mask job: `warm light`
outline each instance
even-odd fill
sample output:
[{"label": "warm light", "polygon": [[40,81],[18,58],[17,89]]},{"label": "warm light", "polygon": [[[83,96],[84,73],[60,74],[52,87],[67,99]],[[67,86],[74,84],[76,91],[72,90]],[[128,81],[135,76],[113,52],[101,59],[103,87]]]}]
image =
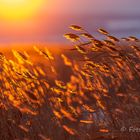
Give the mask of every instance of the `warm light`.
[{"label": "warm light", "polygon": [[33,15],[40,7],[44,0],[0,0],[0,18],[11,20],[15,20],[24,19],[29,17]]}]

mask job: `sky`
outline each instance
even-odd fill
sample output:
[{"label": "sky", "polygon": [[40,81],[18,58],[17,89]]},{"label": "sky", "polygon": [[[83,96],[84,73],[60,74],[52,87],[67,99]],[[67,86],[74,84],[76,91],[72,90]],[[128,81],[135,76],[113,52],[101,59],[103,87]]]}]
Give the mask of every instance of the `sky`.
[{"label": "sky", "polygon": [[[119,36],[124,35],[134,35],[139,36],[140,28],[140,10],[139,6],[140,4],[140,0],[52,0],[42,0],[42,3],[39,3],[35,10],[29,10],[30,17],[26,18],[27,17],[21,18],[4,18],[0,15],[0,43],[4,43],[27,42],[35,42],[33,43],[40,42],[63,42],[67,41],[63,37],[64,33],[69,31],[68,26],[72,24],[77,24],[83,26],[92,33],[95,33],[98,27],[103,27],[107,29],[114,34]],[[22,8],[20,6],[16,12],[20,13]],[[34,7],[31,3],[29,7]],[[0,14],[1,13],[4,12],[0,10]],[[11,3],[9,6],[13,6]]]}]

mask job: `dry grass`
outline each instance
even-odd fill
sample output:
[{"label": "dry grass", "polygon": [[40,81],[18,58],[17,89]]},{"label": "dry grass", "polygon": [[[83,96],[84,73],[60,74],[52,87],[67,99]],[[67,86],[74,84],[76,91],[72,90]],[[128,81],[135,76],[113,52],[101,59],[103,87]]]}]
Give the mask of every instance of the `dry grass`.
[{"label": "dry grass", "polygon": [[[128,127],[140,128],[140,121],[139,117],[140,113],[140,98],[139,94],[140,88],[140,56],[139,39],[131,36],[127,38],[119,39],[111,35],[103,29],[97,30],[106,38],[103,40],[98,40],[81,27],[79,26],[73,25],[69,27],[75,31],[72,33],[65,34],[65,37],[73,42],[73,48],[67,49],[55,54],[47,48],[42,49],[34,46],[34,49],[29,53],[25,51],[12,50],[13,56],[8,59],[2,51],[0,54],[0,94],[0,140],[80,140],[109,140],[113,139],[124,140],[138,140],[140,136],[138,132],[129,132]],[[124,133],[120,130],[124,126],[128,129]],[[33,54],[31,58],[30,53]]]}]

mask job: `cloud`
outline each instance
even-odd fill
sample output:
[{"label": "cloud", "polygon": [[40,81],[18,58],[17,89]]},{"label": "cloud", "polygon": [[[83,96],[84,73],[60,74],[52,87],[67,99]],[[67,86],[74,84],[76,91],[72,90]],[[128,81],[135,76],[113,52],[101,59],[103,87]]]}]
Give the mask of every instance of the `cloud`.
[{"label": "cloud", "polygon": [[67,27],[71,24],[78,24],[84,26],[89,30],[93,33],[97,27],[98,29],[98,26],[108,27],[108,22],[111,20],[117,20],[118,24],[120,19],[128,20],[127,19],[131,18],[131,20],[138,18],[139,19],[138,13],[140,13],[140,7],[139,9],[140,1],[138,0],[67,0],[69,1],[63,0],[53,0],[53,1],[43,6],[40,12],[36,14],[36,16],[31,18],[26,21],[19,22],[15,21],[7,22],[0,19],[0,42],[4,41],[8,42],[21,41],[58,41],[63,40],[62,34],[63,35],[68,30]]}]

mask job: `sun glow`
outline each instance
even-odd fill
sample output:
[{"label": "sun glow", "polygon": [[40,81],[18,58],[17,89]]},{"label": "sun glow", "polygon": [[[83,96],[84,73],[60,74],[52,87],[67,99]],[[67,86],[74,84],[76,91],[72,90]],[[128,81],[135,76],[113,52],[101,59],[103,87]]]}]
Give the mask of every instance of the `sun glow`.
[{"label": "sun glow", "polygon": [[29,17],[33,15],[34,15],[34,14],[38,9],[39,11],[39,9],[43,3],[44,0],[0,0],[0,18],[1,18],[9,20],[21,20]]}]

